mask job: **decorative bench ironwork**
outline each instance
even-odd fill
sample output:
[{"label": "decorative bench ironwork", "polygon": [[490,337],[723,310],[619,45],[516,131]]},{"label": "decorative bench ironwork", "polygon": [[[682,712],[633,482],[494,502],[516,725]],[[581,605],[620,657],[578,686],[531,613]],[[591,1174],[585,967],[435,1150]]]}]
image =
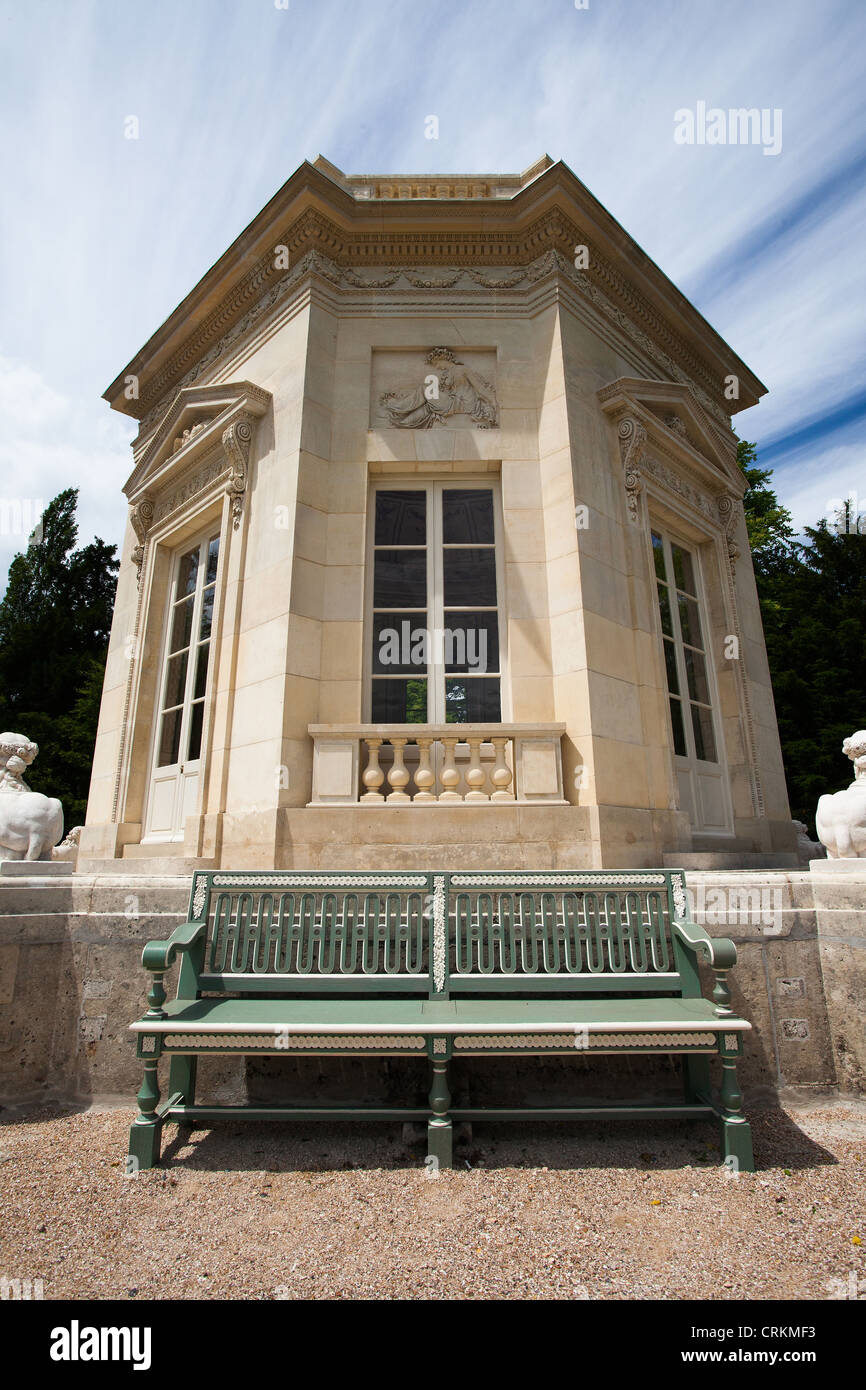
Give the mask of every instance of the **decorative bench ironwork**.
[{"label": "decorative bench ironwork", "polygon": [[[719,1117],[724,1162],[753,1170],[751,1136],[735,1074],[749,1022],[734,1015],[726,975],[737,959],[733,941],[713,938],[689,919],[684,876],[680,870],[607,871],[303,873],[217,871],[193,875],[189,920],[164,941],[148,942],[142,964],[151,974],[147,1013],[132,1026],[144,1069],[138,1115],[131,1128],[130,1153],[142,1168],[158,1163],[162,1124],[203,1125],[222,1117],[284,1120],[391,1119],[428,1121],[428,1152],[444,1167],[452,1162],[452,1124],[459,1121],[625,1117]],[[214,1053],[283,1056],[316,1054],[426,1056],[432,1073],[429,1106],[368,1107],[314,1104],[247,1106],[196,1104],[196,1058]],[[685,1094],[678,1103],[511,1107],[450,1105],[448,1069],[452,1056],[591,1054],[681,1054]],[[702,997],[697,960],[700,955],[716,975],[712,1000]],[[178,996],[168,1003],[162,979],[179,956]],[[163,1054],[170,1058],[168,1098],[161,1103],[156,1070]],[[718,1054],[723,1072],[718,1096],[711,1089],[710,1058]]]}]

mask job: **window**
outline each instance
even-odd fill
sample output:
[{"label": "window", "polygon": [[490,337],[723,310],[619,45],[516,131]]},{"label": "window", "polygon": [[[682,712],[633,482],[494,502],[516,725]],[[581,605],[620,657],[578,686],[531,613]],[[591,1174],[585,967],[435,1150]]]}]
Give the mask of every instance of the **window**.
[{"label": "window", "polygon": [[652,538],[658,605],[662,636],[674,751],[679,756],[711,763],[718,763],[710,686],[707,668],[704,629],[698,595],[696,561],[692,553],[679,543],[653,530]]},{"label": "window", "polygon": [[171,607],[162,691],[156,767],[163,768],[198,759],[200,755],[219,547],[219,536],[214,536],[181,555],[178,562]]},{"label": "window", "polygon": [[369,626],[370,712],[374,723],[456,723],[497,722],[501,719],[500,614],[496,544],[496,496],[491,486],[436,484],[377,489],[374,494],[371,613]]}]

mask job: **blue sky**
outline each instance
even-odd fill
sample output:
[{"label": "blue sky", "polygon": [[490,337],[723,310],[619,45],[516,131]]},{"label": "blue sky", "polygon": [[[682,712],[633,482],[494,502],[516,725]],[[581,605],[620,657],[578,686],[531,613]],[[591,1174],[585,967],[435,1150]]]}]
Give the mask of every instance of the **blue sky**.
[{"label": "blue sky", "polygon": [[[739,434],[757,441],[798,527],[823,516],[831,499],[855,493],[866,507],[864,348],[866,224],[865,4],[860,0],[590,0],[586,10],[569,0],[439,0],[435,5],[356,0],[222,0],[0,0],[0,150],[4,179],[0,226],[0,496],[50,499],[62,486],[80,485],[81,539],[120,540],[126,510],[120,487],[130,470],[133,425],[99,399],[108,383],[303,159],[323,154],[347,172],[515,172],[545,153],[564,160],[771,389],[768,398],[736,420]],[[707,107],[756,107],[782,111],[782,152],[766,156],[759,145],[684,145],[674,142],[675,111]],[[0,585],[22,538],[0,533]],[[439,117],[439,139],[425,139],[425,119]],[[139,139],[123,137],[129,115],[139,119]]]}]

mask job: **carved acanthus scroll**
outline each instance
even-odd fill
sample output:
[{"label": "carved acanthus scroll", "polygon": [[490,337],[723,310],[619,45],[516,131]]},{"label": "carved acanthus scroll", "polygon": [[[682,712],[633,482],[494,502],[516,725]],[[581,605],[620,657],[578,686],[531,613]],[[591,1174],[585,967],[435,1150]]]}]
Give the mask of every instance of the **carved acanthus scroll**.
[{"label": "carved acanthus scroll", "polygon": [[252,416],[241,416],[224,430],[222,437],[222,443],[231,468],[231,474],[226,486],[226,491],[231,499],[232,507],[233,528],[237,529],[240,523],[243,509],[243,499],[247,484],[247,468],[252,438],[253,427]]},{"label": "carved acanthus scroll", "polygon": [[639,467],[647,441],[646,428],[631,415],[620,421],[618,427],[618,438],[623,465],[625,486],[630,519],[634,522],[638,522],[639,510],[639,497],[643,487]]},{"label": "carved acanthus scroll", "polygon": [[734,537],[739,511],[738,499],[732,493],[723,493],[717,499],[717,508],[724,532],[728,557],[733,571],[740,553]]},{"label": "carved acanthus scroll", "polygon": [[154,510],[154,505],[151,498],[144,496],[130,508],[129,518],[139,543],[133,550],[131,557],[138,570],[138,579],[140,583],[141,569],[148,530],[153,520]]}]

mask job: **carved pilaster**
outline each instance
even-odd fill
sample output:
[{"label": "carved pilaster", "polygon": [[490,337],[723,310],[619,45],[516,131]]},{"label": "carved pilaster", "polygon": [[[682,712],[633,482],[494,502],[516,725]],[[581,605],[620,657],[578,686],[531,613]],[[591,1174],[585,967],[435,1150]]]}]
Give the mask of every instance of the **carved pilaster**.
[{"label": "carved pilaster", "polygon": [[141,569],[148,530],[153,520],[154,510],[154,505],[151,499],[147,497],[143,497],[130,508],[129,517],[139,543],[133,550],[131,557],[138,570],[138,583],[141,578]]},{"label": "carved pilaster", "polygon": [[634,522],[638,522],[639,512],[639,497],[643,487],[639,466],[647,441],[646,429],[631,415],[620,420],[618,427],[618,440],[623,464],[624,482],[630,519]]},{"label": "carved pilaster", "polygon": [[226,486],[226,491],[232,501],[233,528],[238,529],[243,509],[243,499],[247,484],[247,470],[253,430],[252,416],[242,415],[224,430],[221,440],[232,472]]}]

